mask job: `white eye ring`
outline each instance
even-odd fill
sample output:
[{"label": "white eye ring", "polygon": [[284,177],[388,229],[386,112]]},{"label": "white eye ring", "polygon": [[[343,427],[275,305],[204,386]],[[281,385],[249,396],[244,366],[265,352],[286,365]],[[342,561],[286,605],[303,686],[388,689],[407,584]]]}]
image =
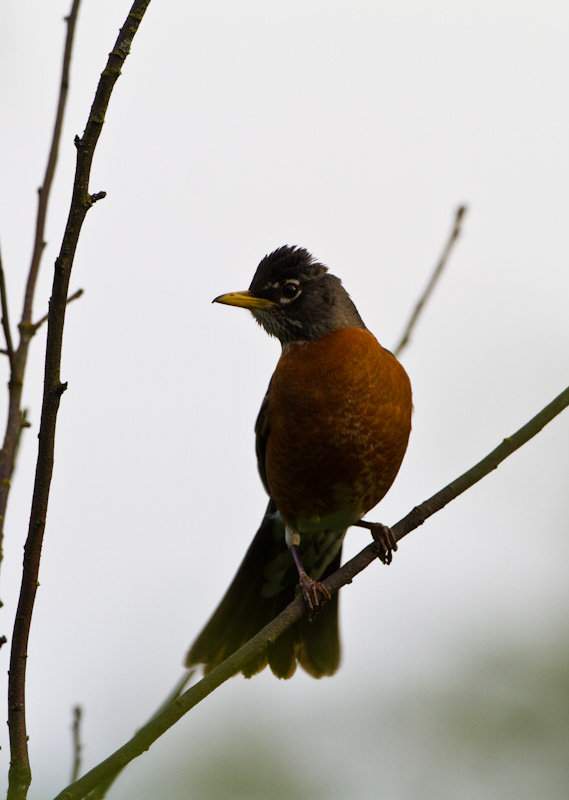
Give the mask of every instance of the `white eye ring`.
[{"label": "white eye ring", "polygon": [[287,303],[296,298],[300,294],[301,290],[299,281],[295,279],[289,279],[284,281],[280,287],[281,295],[281,302]]}]

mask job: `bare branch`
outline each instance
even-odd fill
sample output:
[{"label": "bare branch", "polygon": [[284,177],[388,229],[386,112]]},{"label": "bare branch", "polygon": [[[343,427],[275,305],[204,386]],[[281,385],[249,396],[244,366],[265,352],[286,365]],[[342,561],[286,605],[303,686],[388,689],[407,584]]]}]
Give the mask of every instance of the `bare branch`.
[{"label": "bare branch", "polygon": [[[47,322],[50,314],[46,314],[30,327],[33,332],[34,335],[40,327],[46,322]],[[67,305],[73,301],[79,298],[83,295],[84,291],[83,289],[79,289],[67,298]]]},{"label": "bare branch", "polygon": [[90,201],[91,205],[93,205],[100,200],[105,198],[106,196],[106,192],[104,191],[100,191],[91,195],[90,196]]},{"label": "bare branch", "polygon": [[444,269],[454,245],[460,234],[462,221],[467,209],[466,206],[460,206],[456,212],[453,228],[439,261],[422,295],[416,305],[413,311],[400,341],[393,351],[397,358],[409,341],[413,330],[423,309],[442,273]]},{"label": "bare branch", "polygon": [[8,800],[25,800],[31,779],[25,718],[25,688],[26,666],[30,626],[38,583],[39,569],[53,467],[56,423],[61,395],[67,385],[61,382],[60,373],[63,333],[70,277],[79,236],[87,213],[93,202],[88,187],[92,162],[112,92],[120,74],[131,45],[150,0],[135,0],[101,75],[83,137],[77,143],[77,163],[70,211],[59,255],[56,261],[49,311],[42,408],[36,473],[27,541],[25,546],[23,574],[18,607],[15,619],[10,663],[8,699],[11,760],[9,775]]},{"label": "bare branch", "polygon": [[79,778],[81,766],[81,754],[82,750],[81,735],[82,708],[76,705],[73,709],[72,736],[73,758],[73,764],[71,774],[71,783],[75,782]]},{"label": "bare branch", "polygon": [[[67,33],[62,67],[58,105],[47,166],[42,187],[39,190],[34,245],[27,282],[21,320],[19,326],[19,346],[10,359],[9,405],[3,446],[0,452],[0,564],[2,560],[2,548],[4,524],[8,499],[18,446],[22,430],[21,421],[22,417],[21,402],[29,345],[34,332],[31,328],[31,318],[33,302],[44,242],[45,224],[49,199],[56,165],[69,83],[69,73],[74,35],[80,0],[73,0],[71,12],[67,18]],[[7,313],[3,308],[3,316],[7,321]],[[7,344],[8,356],[11,346]]]},{"label": "bare branch", "polygon": [[75,28],[80,4],[80,0],[74,0],[69,16],[65,20],[67,24],[67,34],[64,52],[59,95],[50,151],[43,184],[38,190],[38,208],[34,241],[34,245],[24,300],[22,316],[22,323],[31,322],[34,294],[41,258],[45,245],[44,237],[49,197],[57,163],[62,128],[69,84],[69,75]]},{"label": "bare branch", "polygon": [[[242,647],[201,680],[170,703],[147,724],[139,730],[131,740],[73,784],[64,789],[54,800],[80,800],[103,782],[108,781],[136,757],[146,751],[162,734],[215,689],[238,672],[254,657],[299,619],[306,611],[303,599],[298,596],[286,609]],[[511,436],[504,439],[502,443],[473,467],[426,501],[415,508],[391,529],[398,541],[422,524],[430,516],[438,511],[492,471],[504,460],[528,441],[556,416],[569,405],[569,388],[567,388],[524,426]],[[334,594],[377,558],[377,546],[373,542],[322,583],[330,594]]]},{"label": "bare branch", "polygon": [[4,332],[6,344],[6,351],[5,351],[9,358],[11,372],[15,370],[14,351],[12,342],[8,305],[7,294],[1,251],[0,252],[0,293],[2,316],[2,325]]},{"label": "bare branch", "polygon": [[[505,439],[492,451],[480,461],[433,496],[416,507],[391,529],[397,542],[413,530],[423,524],[426,520],[498,467],[505,460],[537,434],[569,405],[569,386],[519,430]],[[331,592],[348,582],[375,558],[375,544],[372,544],[330,577],[331,587],[325,582]],[[347,567],[351,568],[344,575],[344,571]]]},{"label": "bare branch", "polygon": [[[193,668],[186,671],[161,705],[146,724],[150,723],[154,720],[173,702],[178,699],[188,684],[194,676],[196,670]],[[96,788],[88,794],[88,800],[103,800],[114,783],[126,765],[118,771],[96,786]]]}]

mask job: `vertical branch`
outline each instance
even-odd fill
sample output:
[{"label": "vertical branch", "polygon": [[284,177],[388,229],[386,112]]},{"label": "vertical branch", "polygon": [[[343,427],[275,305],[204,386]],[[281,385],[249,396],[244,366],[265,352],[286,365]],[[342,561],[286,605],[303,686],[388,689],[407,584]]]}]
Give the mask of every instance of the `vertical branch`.
[{"label": "vertical branch", "polygon": [[25,293],[21,325],[26,325],[31,322],[34,294],[42,253],[45,246],[44,236],[49,197],[57,163],[63,121],[69,85],[69,74],[74,36],[80,0],[73,0],[71,12],[66,19],[67,25],[67,34],[64,52],[59,96],[50,151],[43,184],[38,191],[38,208],[33,253]]},{"label": "vertical branch", "polygon": [[0,252],[0,294],[2,317],[2,326],[4,333],[6,345],[6,354],[9,359],[11,373],[15,368],[14,356],[14,352],[11,333],[11,328],[9,318],[9,314],[7,294],[1,251]]},{"label": "vertical branch", "polygon": [[23,425],[23,415],[21,409],[22,392],[30,340],[35,332],[31,320],[35,290],[44,244],[45,225],[50,194],[57,162],[61,133],[69,83],[69,74],[74,36],[80,0],[73,0],[71,11],[66,19],[67,31],[62,68],[58,103],[49,156],[42,186],[38,191],[38,205],[33,252],[27,282],[21,320],[19,326],[20,338],[17,350],[13,349],[8,319],[8,303],[3,270],[0,263],[0,284],[2,299],[2,317],[8,355],[10,360],[9,404],[3,448],[0,452],[0,565],[2,561],[2,547],[4,523],[10,487],[18,444]]},{"label": "vertical branch", "polygon": [[56,423],[60,399],[67,386],[60,379],[60,366],[65,315],[71,271],[80,232],[88,210],[105,193],[89,194],[89,179],[94,152],[101,132],[110,97],[150,0],[135,0],[115,43],[99,82],[83,136],[76,137],[77,161],[70,211],[59,255],[55,263],[54,278],[49,310],[43,397],[36,473],[28,534],[24,554],[24,563],[19,602],[14,625],[9,676],[9,700],[8,719],[11,754],[9,777],[8,800],[25,800],[31,779],[25,718],[25,686],[26,664],[30,627],[38,582],[40,558],[46,519],[53,466]]},{"label": "vertical branch", "polygon": [[73,710],[72,736],[73,754],[73,763],[71,773],[71,783],[77,781],[80,775],[81,767],[81,751],[82,753],[81,734],[82,708],[79,706],[75,706]]}]

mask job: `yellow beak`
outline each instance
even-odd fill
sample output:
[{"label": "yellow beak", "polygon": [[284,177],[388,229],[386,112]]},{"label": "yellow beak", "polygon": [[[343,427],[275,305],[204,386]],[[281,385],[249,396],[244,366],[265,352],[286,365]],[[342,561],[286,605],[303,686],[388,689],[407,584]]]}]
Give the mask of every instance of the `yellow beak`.
[{"label": "yellow beak", "polygon": [[267,299],[254,296],[248,291],[242,291],[240,292],[232,292],[221,295],[215,298],[212,302],[252,309],[263,309],[279,305],[273,301]]}]

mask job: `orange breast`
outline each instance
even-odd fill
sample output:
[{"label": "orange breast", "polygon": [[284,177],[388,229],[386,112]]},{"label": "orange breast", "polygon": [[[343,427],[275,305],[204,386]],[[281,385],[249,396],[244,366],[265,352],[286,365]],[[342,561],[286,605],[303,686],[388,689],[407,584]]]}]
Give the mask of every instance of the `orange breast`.
[{"label": "orange breast", "polygon": [[380,346],[371,333],[362,329],[350,328],[337,331],[314,342],[290,345],[281,356],[271,382],[267,401],[265,466],[268,486],[285,522],[301,531],[340,530],[355,522],[375,506],[387,492],[399,469],[406,449],[411,426],[411,388],[406,372],[393,355]]}]

